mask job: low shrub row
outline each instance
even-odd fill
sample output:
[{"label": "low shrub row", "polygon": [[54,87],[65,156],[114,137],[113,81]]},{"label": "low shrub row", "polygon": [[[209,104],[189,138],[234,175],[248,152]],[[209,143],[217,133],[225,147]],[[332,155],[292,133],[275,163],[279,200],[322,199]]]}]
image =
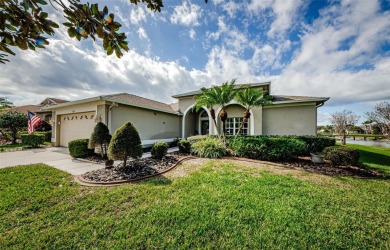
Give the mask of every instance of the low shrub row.
[{"label": "low shrub row", "polygon": [[45,141],[45,135],[36,133],[31,133],[33,134],[21,134],[21,139],[22,143],[30,146],[34,148],[38,147],[38,146],[43,144]]},{"label": "low shrub row", "polygon": [[228,144],[234,155],[248,158],[261,160],[276,161],[289,160],[297,157],[304,154],[307,146],[303,141],[297,139],[291,138],[254,137],[233,137],[228,139]]}]

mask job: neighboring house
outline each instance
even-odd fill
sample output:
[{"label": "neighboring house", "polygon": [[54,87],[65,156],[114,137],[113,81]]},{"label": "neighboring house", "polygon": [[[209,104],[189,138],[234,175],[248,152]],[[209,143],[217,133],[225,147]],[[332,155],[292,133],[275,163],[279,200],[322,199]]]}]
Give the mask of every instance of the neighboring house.
[{"label": "neighboring house", "polygon": [[[138,129],[143,145],[150,145],[156,141],[170,141],[176,138],[185,138],[192,135],[201,134],[216,134],[217,130],[221,131],[221,123],[218,118],[217,127],[212,123],[208,109],[204,108],[198,112],[193,111],[193,107],[196,101],[194,97],[200,94],[200,90],[172,96],[179,101],[174,104],[167,104],[126,93],[107,95],[59,104],[42,109],[51,110],[55,123],[53,127],[52,140],[55,146],[67,146],[69,141],[79,138],[89,138],[95,124],[100,121],[106,124],[112,133],[126,121],[130,121]],[[250,135],[316,135],[317,119],[317,108],[323,105],[330,98],[318,97],[286,96],[272,95],[273,105],[253,108],[251,112],[251,117],[241,132]],[[245,109],[234,101],[225,107],[229,117],[226,124],[226,134],[236,134]],[[261,89],[270,93],[270,82],[249,84],[254,88]],[[221,107],[215,107],[217,115]]]},{"label": "neighboring house", "polygon": [[46,108],[55,105],[68,102],[67,100],[58,99],[56,98],[52,98],[48,97],[38,104],[36,105],[35,105],[14,106],[7,111],[9,112],[18,112],[23,113],[27,115],[29,111],[35,114],[41,118],[42,119],[49,123],[52,119],[52,114],[51,110],[42,110],[42,108]]}]

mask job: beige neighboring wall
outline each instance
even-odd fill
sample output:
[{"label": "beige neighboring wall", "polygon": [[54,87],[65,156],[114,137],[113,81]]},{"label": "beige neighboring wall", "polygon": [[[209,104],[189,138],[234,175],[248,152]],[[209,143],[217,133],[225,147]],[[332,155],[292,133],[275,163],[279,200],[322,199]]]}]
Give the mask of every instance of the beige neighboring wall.
[{"label": "beige neighboring wall", "polygon": [[277,105],[263,108],[263,135],[316,135],[317,117],[317,109],[315,103],[309,103],[306,105],[300,104],[300,106],[289,106]]},{"label": "beige neighboring wall", "polygon": [[111,108],[112,123],[110,127],[111,133],[128,121],[132,123],[138,131],[142,140],[146,140],[167,139],[172,138],[181,137],[181,116],[178,115],[161,112],[129,106],[119,104],[119,106]]}]

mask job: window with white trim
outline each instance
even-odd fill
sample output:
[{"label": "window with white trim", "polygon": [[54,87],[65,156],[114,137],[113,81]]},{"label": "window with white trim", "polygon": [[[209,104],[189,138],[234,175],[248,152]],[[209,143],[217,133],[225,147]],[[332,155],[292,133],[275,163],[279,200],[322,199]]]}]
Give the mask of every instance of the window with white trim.
[{"label": "window with white trim", "polygon": [[[236,135],[240,127],[243,120],[243,118],[241,117],[230,117],[232,118],[228,118],[225,123],[225,131],[226,135]],[[240,135],[248,135],[248,130],[249,126],[248,125],[248,119],[244,124],[240,132]]]}]

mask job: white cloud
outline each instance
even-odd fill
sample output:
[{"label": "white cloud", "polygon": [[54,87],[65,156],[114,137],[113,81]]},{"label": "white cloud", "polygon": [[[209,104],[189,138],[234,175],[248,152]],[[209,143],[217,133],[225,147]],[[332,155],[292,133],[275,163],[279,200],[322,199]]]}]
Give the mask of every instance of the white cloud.
[{"label": "white cloud", "polygon": [[292,25],[294,20],[297,16],[298,11],[301,9],[304,3],[303,0],[252,0],[247,7],[250,13],[258,15],[263,13],[266,9],[271,9],[274,16],[274,19],[267,34],[271,37],[275,37],[273,36],[282,34],[289,29]]},{"label": "white cloud", "polygon": [[131,9],[130,16],[130,20],[132,24],[140,24],[141,22],[145,22],[147,18],[145,9],[143,8],[145,7],[135,7]]},{"label": "white cloud", "polygon": [[196,35],[196,31],[194,29],[190,29],[189,32],[189,36],[191,39],[195,39]]},{"label": "white cloud", "polygon": [[138,28],[137,32],[139,36],[140,39],[148,39],[148,36],[144,28],[140,27],[141,28]]},{"label": "white cloud", "polygon": [[[390,92],[388,79],[390,79],[390,57],[382,57],[376,53],[379,45],[390,41],[390,20],[387,13],[380,13],[378,3],[374,1],[348,1],[336,6],[332,6],[322,11],[320,18],[311,26],[307,30],[301,38],[302,44],[301,49],[297,51],[291,62],[285,69],[278,81],[279,90],[291,94],[302,94],[328,96],[332,97],[329,103],[334,105],[362,101],[374,101],[389,98]],[[370,68],[359,69],[362,64],[373,66]],[[345,44],[347,39],[349,39],[349,45]],[[286,82],[290,84],[282,84]]]},{"label": "white cloud", "polygon": [[201,8],[197,5],[193,4],[189,1],[183,1],[182,5],[179,5],[174,8],[173,13],[170,18],[171,22],[171,23],[184,25],[185,26],[199,26],[200,24],[199,20],[202,16],[202,12]]}]

